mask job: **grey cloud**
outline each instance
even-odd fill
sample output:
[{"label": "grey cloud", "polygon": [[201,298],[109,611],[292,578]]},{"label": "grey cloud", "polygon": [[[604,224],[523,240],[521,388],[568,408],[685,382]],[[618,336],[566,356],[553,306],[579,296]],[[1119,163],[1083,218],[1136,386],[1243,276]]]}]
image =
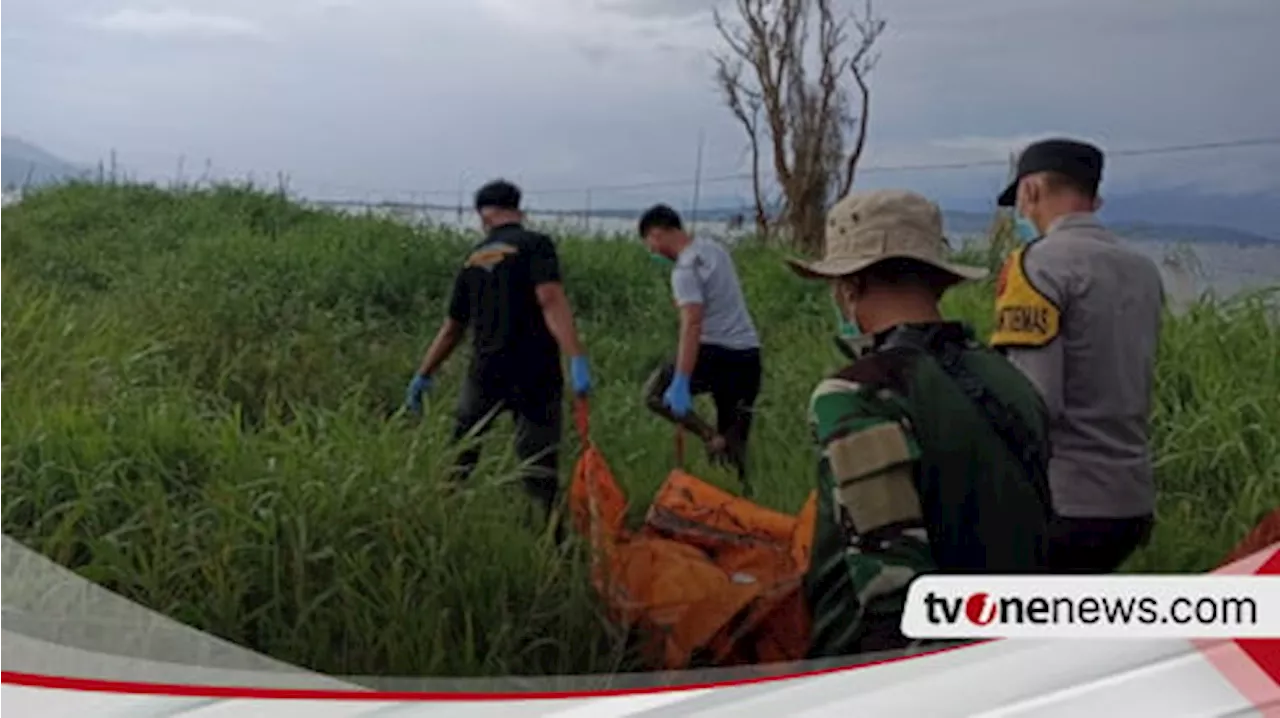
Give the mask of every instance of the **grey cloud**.
[{"label": "grey cloud", "polygon": [[596,6],[604,10],[642,17],[664,17],[685,18],[709,15],[713,7],[726,5],[726,0],[596,0]]},{"label": "grey cloud", "polygon": [[[149,4],[116,0],[14,0],[6,7],[4,128],[72,159],[93,161],[115,147],[123,160],[155,175],[171,175],[181,155],[190,171],[208,157],[225,173],[288,171],[299,187],[434,190],[453,197],[456,186],[496,174],[518,175],[531,190],[692,177],[696,134],[706,131],[706,176],[742,171],[743,136],[717,98],[706,57],[715,40],[703,0],[599,0],[539,0],[537,11],[520,10],[519,0],[422,3],[415,0],[276,0],[180,0]],[[1280,60],[1270,35],[1280,16],[1275,0],[1165,0],[1160,3],[1069,0],[922,0],[891,2],[877,4],[890,21],[873,83],[870,166],[965,161],[994,156],[983,143],[1060,131],[1094,138],[1110,147],[1169,144],[1274,133],[1280,125],[1280,96],[1262,91]],[[1275,187],[1276,148],[1134,159],[1114,163],[1116,183],[1195,182],[1201,186]],[[239,18],[260,29],[274,41],[148,42],[83,26],[75,18],[108,16],[129,9]],[[999,171],[868,172],[865,182],[909,184],[932,192],[983,196],[1002,179]],[[593,204],[648,199],[635,190],[594,194]],[[734,194],[743,186],[723,182],[707,192]],[[577,191],[542,198],[583,201]]]},{"label": "grey cloud", "polygon": [[266,39],[267,33],[259,24],[244,18],[228,15],[199,14],[175,8],[160,10],[146,10],[126,7],[102,16],[85,19],[86,23],[103,30],[152,37],[178,37],[186,39],[212,36],[248,39]]},{"label": "grey cloud", "polygon": [[614,57],[617,51],[616,49],[606,45],[594,43],[582,43],[578,46],[580,52],[588,62],[597,63],[605,62]]}]

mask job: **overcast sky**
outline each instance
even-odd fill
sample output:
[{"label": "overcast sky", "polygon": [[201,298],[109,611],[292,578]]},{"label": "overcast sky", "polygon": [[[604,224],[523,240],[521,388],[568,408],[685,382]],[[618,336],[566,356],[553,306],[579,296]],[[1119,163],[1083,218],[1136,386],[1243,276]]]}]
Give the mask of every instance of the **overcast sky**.
[{"label": "overcast sky", "polygon": [[[718,44],[704,0],[8,0],[3,27],[3,129],[73,161],[94,162],[115,148],[121,161],[144,176],[173,175],[182,156],[189,177],[211,160],[217,176],[290,174],[294,186],[321,195],[436,193],[435,199],[452,200],[460,181],[468,190],[494,174],[517,178],[541,205],[580,206],[586,186],[691,178],[699,128],[706,131],[704,175],[712,177],[743,170],[743,135],[717,100],[708,55]],[[1280,0],[880,0],[876,7],[889,23],[874,76],[869,166],[999,159],[1027,138],[1062,133],[1093,139],[1110,149],[1135,148],[1279,135]],[[1280,147],[1270,147],[1112,160],[1106,180],[1111,191],[1187,184],[1212,192],[1280,191]],[[946,197],[994,196],[1004,172],[998,170],[867,173],[865,183],[908,186]],[[684,198],[690,187],[595,192],[593,204]],[[742,183],[704,185],[705,197],[734,196]]]}]

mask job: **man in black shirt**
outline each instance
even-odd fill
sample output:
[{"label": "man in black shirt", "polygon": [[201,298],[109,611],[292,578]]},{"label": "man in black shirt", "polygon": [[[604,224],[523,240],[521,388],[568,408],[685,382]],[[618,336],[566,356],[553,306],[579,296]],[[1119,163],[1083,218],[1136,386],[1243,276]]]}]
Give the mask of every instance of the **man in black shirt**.
[{"label": "man in black shirt", "polygon": [[[581,396],[590,391],[590,378],[586,359],[562,285],[557,254],[550,237],[523,228],[519,188],[501,179],[485,185],[476,193],[475,206],[487,236],[472,249],[456,277],[446,318],[436,335],[407,391],[407,405],[415,414],[421,411],[422,394],[430,388],[432,377],[457,346],[468,327],[474,336],[471,363],[458,403],[454,441],[485,432],[498,412],[511,411],[516,423],[515,449],[521,464],[532,464],[523,478],[528,491],[550,513],[558,493],[558,446],[561,438],[563,379],[560,364],[561,351],[569,355],[574,392]],[[458,479],[465,479],[477,464],[479,449],[462,451],[457,463]]]}]

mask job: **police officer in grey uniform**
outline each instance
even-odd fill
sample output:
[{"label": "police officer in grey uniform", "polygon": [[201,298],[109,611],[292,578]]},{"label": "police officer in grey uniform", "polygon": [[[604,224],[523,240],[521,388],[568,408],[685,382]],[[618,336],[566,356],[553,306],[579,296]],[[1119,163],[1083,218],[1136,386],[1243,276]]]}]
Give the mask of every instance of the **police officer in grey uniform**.
[{"label": "police officer in grey uniform", "polygon": [[1090,144],[1055,138],[1030,145],[1019,158],[1015,179],[999,197],[1000,206],[1014,207],[1019,230],[1027,244],[1011,254],[997,279],[997,326],[991,340],[1037,385],[1049,410],[1052,455],[1048,472],[1056,515],[1050,527],[1049,562],[1053,571],[1068,573],[1106,573],[1116,570],[1151,534],[1156,494],[1149,438],[1155,360],[1160,333],[1164,296],[1161,277],[1155,262],[1122,244],[1095,216],[1103,164],[1103,152]]}]

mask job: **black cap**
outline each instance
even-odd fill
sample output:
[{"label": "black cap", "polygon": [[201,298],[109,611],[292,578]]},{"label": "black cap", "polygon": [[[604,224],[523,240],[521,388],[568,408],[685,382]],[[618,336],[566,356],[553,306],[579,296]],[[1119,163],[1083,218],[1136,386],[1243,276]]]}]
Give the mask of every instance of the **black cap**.
[{"label": "black cap", "polygon": [[1015,205],[1017,187],[1020,180],[1029,175],[1041,172],[1052,171],[1070,178],[1095,193],[1100,183],[1103,164],[1103,155],[1100,149],[1087,143],[1064,139],[1050,139],[1030,144],[1018,159],[1016,177],[998,198],[998,205],[1006,207]]},{"label": "black cap", "polygon": [[475,209],[478,211],[486,207],[514,210],[519,210],[521,198],[521,192],[515,185],[505,180],[494,180],[481,187],[475,194]]}]

